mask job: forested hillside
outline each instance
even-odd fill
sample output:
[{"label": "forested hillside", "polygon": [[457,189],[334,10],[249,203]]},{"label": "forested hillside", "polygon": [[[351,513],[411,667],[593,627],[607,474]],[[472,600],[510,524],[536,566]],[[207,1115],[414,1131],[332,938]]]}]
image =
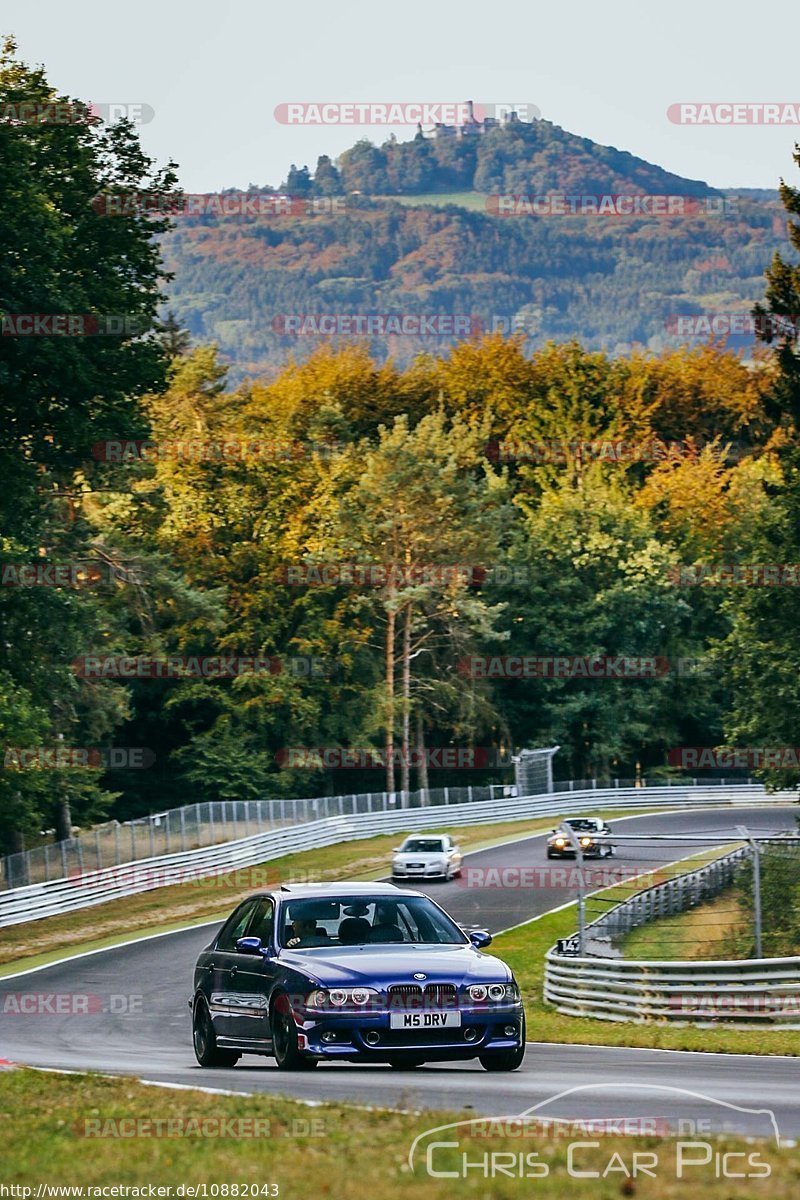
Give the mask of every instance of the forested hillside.
[{"label": "forested hillside", "polygon": [[[180,216],[164,242],[165,261],[175,276],[169,303],[197,340],[215,340],[235,380],[280,366],[288,357],[307,358],[323,340],[345,341],[345,333],[320,334],[312,321],[305,333],[285,332],[298,317],[334,315],[351,328],[372,314],[460,316],[472,331],[521,330],[528,353],[552,339],[563,341],[578,333],[586,346],[624,355],[636,344],[655,351],[707,339],[709,330],[732,333],[731,344],[751,354],[755,342],[751,329],[737,330],[735,316],[746,313],[760,293],[764,265],[785,241],[786,225],[776,194],[715,192],[699,181],[685,180],[629,154],[568,133],[544,121],[498,128],[470,137],[418,138],[377,147],[363,140],[342,155],[337,166],[323,156],[313,173],[293,166],[283,185],[293,204],[270,215]],[[373,356],[408,363],[420,352],[440,353],[457,340],[445,328],[423,338],[382,328],[364,337]],[[659,215],[658,205],[625,215],[591,215],[591,205],[623,196],[673,198],[673,215]],[[564,216],[541,199],[555,196],[573,200]],[[267,198],[278,193],[255,188],[245,195]],[[695,319],[688,327],[677,324],[682,314]]]}]

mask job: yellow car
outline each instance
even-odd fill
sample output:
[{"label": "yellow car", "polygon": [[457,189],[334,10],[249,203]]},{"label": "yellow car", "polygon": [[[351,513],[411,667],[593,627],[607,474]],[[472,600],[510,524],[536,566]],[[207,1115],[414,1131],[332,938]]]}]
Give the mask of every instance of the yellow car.
[{"label": "yellow car", "polygon": [[584,856],[601,858],[611,856],[616,852],[609,840],[612,830],[601,818],[576,818],[566,819],[558,829],[553,830],[547,841],[547,857],[551,859],[559,857],[575,857],[575,849],[565,828],[567,825],[577,836]]}]

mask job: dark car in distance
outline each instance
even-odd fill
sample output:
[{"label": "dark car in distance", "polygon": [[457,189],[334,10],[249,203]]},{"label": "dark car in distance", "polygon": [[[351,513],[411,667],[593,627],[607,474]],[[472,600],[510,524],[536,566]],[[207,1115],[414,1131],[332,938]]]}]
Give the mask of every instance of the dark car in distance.
[{"label": "dark car in distance", "polygon": [[482,952],[492,939],[484,930],[467,933],[427,895],[386,884],[292,884],[250,897],[238,906],[197,960],[191,1006],[195,1055],[201,1066],[233,1067],[243,1053],[272,1056],[281,1069],[303,1069],[324,1061],[383,1062],[410,1069],[428,1061],[479,1059],[486,1070],[511,1071],[521,1065],[525,1050],[525,1018],[519,990],[510,969],[498,959]]}]

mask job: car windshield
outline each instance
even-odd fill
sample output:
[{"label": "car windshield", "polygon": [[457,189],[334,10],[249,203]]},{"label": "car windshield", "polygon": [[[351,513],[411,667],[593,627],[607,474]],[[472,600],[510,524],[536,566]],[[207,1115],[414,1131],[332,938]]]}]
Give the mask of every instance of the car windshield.
[{"label": "car windshield", "polygon": [[571,819],[564,822],[577,832],[597,832],[597,822],[591,819]]},{"label": "car windshield", "polygon": [[459,926],[426,897],[381,895],[339,897],[326,899],[306,898],[286,901],[281,905],[280,944],[284,947],[305,949],[337,946],[391,943],[418,944],[464,944],[470,941]]},{"label": "car windshield", "polygon": [[404,852],[419,853],[430,853],[441,852],[443,848],[442,840],[434,838],[409,838],[403,844],[402,849]]}]

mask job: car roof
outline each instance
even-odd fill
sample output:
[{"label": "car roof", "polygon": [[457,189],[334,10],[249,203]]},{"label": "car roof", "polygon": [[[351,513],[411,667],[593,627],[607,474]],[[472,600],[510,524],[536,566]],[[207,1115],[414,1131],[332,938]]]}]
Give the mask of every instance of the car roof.
[{"label": "car roof", "polygon": [[376,882],[334,883],[293,883],[289,882],[271,892],[254,893],[248,899],[256,898],[267,895],[282,899],[321,898],[335,899],[339,897],[348,897],[360,895],[395,896],[399,894],[421,896],[421,892],[411,892],[405,888],[399,888],[392,884]]}]

